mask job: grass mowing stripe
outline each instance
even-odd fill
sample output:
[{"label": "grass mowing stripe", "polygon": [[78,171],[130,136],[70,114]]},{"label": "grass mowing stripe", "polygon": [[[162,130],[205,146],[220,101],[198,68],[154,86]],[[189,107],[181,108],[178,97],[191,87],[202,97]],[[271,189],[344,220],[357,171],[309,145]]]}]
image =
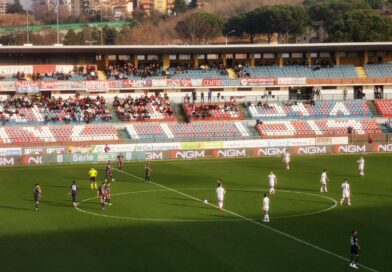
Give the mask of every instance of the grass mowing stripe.
[{"label": "grass mowing stripe", "polygon": [[[351,261],[347,258],[320,247],[311,243],[305,241],[301,239],[264,224],[247,217],[226,209],[223,209],[225,212],[240,218],[246,221],[253,223],[257,225],[286,237],[315,249],[342,260],[348,262]],[[202,202],[202,200],[193,196],[187,194],[169,187],[163,185],[153,181],[149,182],[159,187],[175,193],[179,194],[195,201]],[[115,169],[119,172],[133,177],[140,180],[144,181],[144,179],[140,177],[124,171],[120,171],[117,169]],[[377,270],[362,264],[359,265],[359,266],[369,271],[374,272],[380,272]],[[219,207],[213,204],[210,203],[206,204],[218,209]]]}]

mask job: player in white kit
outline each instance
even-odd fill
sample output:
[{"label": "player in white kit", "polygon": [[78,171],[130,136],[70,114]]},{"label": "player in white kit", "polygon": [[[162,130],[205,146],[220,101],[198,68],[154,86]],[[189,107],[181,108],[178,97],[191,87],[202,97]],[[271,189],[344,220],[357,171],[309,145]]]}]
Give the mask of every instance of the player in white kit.
[{"label": "player in white kit", "polygon": [[327,181],[329,181],[329,179],[327,175],[327,171],[328,170],[324,169],[321,175],[320,181],[321,183],[321,187],[320,192],[328,192],[327,187]]},{"label": "player in white kit", "polygon": [[347,198],[348,202],[348,205],[351,206],[351,201],[350,197],[351,197],[350,185],[348,183],[347,179],[345,179],[343,184],[341,185],[342,191],[342,198],[340,202],[340,205],[343,205],[344,200]]},{"label": "player in white kit", "polygon": [[284,157],[283,160],[284,164],[285,162],[286,168],[288,171],[290,168],[289,163],[290,165],[290,156],[291,156],[289,152],[285,149],[283,157]]},{"label": "player in white kit", "polygon": [[265,222],[269,222],[270,221],[269,216],[269,207],[270,201],[266,193],[265,192],[263,199],[263,207],[264,217],[263,221]]},{"label": "player in white kit", "polygon": [[218,179],[218,183],[216,191],[217,195],[218,205],[221,210],[223,210],[224,198],[225,193],[225,189],[223,187],[220,179]]},{"label": "player in white kit", "polygon": [[360,176],[364,176],[364,169],[365,161],[363,157],[361,156],[359,160],[356,162],[359,164],[359,168]]},{"label": "player in white kit", "polygon": [[269,183],[270,189],[269,193],[272,194],[276,193],[275,192],[275,186],[277,183],[277,178],[273,172],[271,171],[269,175],[268,176]]}]

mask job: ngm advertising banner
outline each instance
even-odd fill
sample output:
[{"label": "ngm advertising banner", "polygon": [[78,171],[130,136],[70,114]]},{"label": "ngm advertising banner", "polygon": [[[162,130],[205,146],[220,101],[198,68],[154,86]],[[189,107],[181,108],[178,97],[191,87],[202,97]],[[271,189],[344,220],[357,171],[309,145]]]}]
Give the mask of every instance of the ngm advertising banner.
[{"label": "ngm advertising banner", "polygon": [[337,154],[349,153],[354,154],[370,152],[392,152],[392,144],[384,144],[374,143],[376,144],[346,145],[319,145],[299,146],[279,147],[265,146],[267,147],[239,148],[221,148],[203,149],[199,148],[189,149],[152,150],[122,152],[94,153],[82,153],[66,154],[62,153],[40,154],[38,149],[34,152],[30,152],[30,155],[4,156],[4,154],[16,154],[14,151],[7,153],[3,150],[2,157],[0,153],[0,167],[19,165],[59,164],[68,163],[86,163],[105,162],[109,160],[116,161],[118,154],[123,155],[125,160],[192,160],[210,158],[229,158],[252,157],[267,157],[269,156],[282,157],[286,149],[293,155],[314,155]]}]

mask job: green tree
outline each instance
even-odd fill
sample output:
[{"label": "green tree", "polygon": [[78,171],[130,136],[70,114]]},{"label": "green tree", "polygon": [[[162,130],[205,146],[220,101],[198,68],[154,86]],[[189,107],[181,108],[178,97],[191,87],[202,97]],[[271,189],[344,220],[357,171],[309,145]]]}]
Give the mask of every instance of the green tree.
[{"label": "green tree", "polygon": [[12,14],[17,13],[23,13],[26,11],[23,8],[23,7],[20,2],[20,0],[14,0],[12,4],[9,4],[7,8],[7,12]]},{"label": "green tree", "polygon": [[174,4],[174,8],[173,11],[177,13],[177,14],[180,13],[184,12],[188,9],[188,5],[186,4],[184,0],[175,0]]},{"label": "green tree", "polygon": [[106,45],[115,45],[117,43],[118,33],[114,28],[111,28],[106,26],[101,30],[103,31],[104,43]]},{"label": "green tree", "polygon": [[72,29],[68,31],[64,39],[64,44],[67,45],[80,45],[80,40],[74,30],[72,30]]},{"label": "green tree", "polygon": [[209,39],[215,38],[221,34],[223,23],[222,19],[216,15],[204,12],[197,12],[189,15],[182,20],[177,23],[175,29],[178,35],[184,42],[188,42],[192,44],[203,43],[207,43]]},{"label": "green tree", "polygon": [[388,1],[382,0],[366,0],[367,4],[373,9],[379,10],[377,9],[382,9],[386,6],[387,2]]},{"label": "green tree", "polygon": [[197,0],[191,0],[188,5],[189,8],[192,9],[197,8],[198,7]]},{"label": "green tree", "polygon": [[295,35],[303,33],[304,29],[309,23],[308,14],[303,6],[295,5],[275,5],[266,7],[264,13],[268,18],[266,23],[267,29],[273,30],[278,33],[284,36],[287,43],[289,35]]},{"label": "green tree", "polygon": [[322,22],[326,33],[327,34],[325,39],[329,39],[328,36],[340,36],[344,31],[345,22],[348,13],[354,10],[364,9],[370,11],[370,6],[363,0],[305,0],[304,4],[307,9],[308,15],[312,21]]},{"label": "green tree", "polygon": [[238,16],[231,17],[225,24],[223,30],[223,34],[226,35],[229,33],[234,36],[249,40],[250,43],[253,44],[256,37],[260,32],[260,21],[262,18],[260,17],[258,12],[254,10]]},{"label": "green tree", "polygon": [[392,37],[392,22],[389,18],[383,17],[376,13],[377,12],[361,9],[357,10],[353,10],[347,13],[347,16],[343,24],[339,27],[338,31],[330,34],[329,40],[339,42],[366,42],[385,41],[389,41]]}]

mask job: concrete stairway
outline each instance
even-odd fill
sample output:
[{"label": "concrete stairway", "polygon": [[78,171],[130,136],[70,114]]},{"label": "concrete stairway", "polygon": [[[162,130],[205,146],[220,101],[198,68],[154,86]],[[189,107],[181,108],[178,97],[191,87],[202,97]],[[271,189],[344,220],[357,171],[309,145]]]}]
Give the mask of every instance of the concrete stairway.
[{"label": "concrete stairway", "polygon": [[356,68],[355,66],[356,72],[359,78],[368,78],[367,72],[366,72],[365,68],[361,66],[357,66]]}]

